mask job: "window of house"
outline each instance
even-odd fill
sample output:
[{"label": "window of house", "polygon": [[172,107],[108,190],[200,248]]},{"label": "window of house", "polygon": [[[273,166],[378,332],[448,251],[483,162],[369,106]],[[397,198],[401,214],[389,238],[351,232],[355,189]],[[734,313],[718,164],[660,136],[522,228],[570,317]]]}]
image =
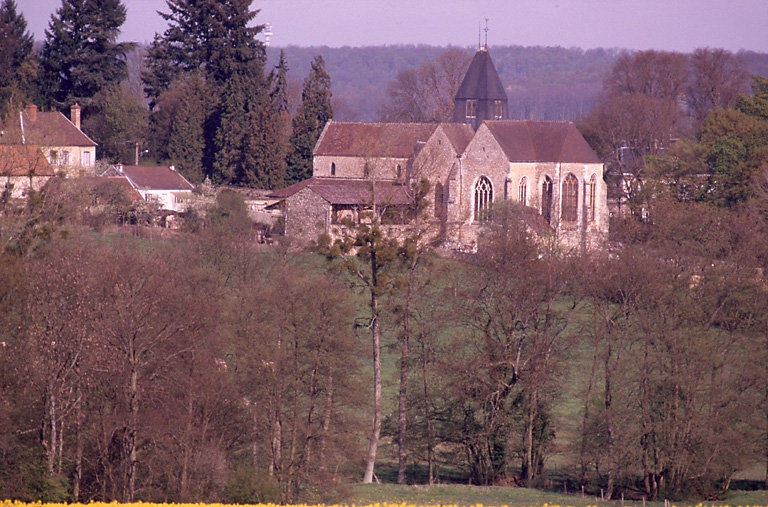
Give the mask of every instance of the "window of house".
[{"label": "window of house", "polygon": [[587,222],[594,222],[595,220],[596,189],[596,176],[594,173],[590,178],[589,182],[585,183],[585,211],[587,214]]},{"label": "window of house", "polygon": [[59,156],[58,151],[52,149],[49,153],[49,163],[52,165],[59,165]]},{"label": "window of house", "polygon": [[90,152],[86,151],[85,151],[81,153],[81,165],[84,166],[89,166],[91,165],[90,160]]},{"label": "window of house", "polygon": [[523,176],[520,181],[518,188],[518,198],[519,202],[523,205],[527,205],[527,177]]},{"label": "window of house", "polygon": [[477,101],[474,99],[469,99],[466,103],[466,118],[476,118],[477,116]]},{"label": "window of house", "polygon": [[552,192],[553,183],[550,177],[546,176],[542,183],[541,208],[541,213],[547,223],[551,223]]},{"label": "window of house", "polygon": [[336,166],[334,162],[332,162],[331,167],[331,176],[335,176],[336,172]]},{"label": "window of house", "polygon": [[499,120],[499,119],[503,119],[503,102],[500,100],[494,100],[494,119]]},{"label": "window of house", "polygon": [[474,200],[474,219],[478,222],[484,222],[488,221],[490,213],[490,208],[493,197],[493,192],[491,183],[489,179],[483,176],[475,183]]},{"label": "window of house", "polygon": [[564,180],[562,184],[562,198],[561,219],[564,221],[577,221],[578,197],[578,180],[574,175],[569,173]]},{"label": "window of house", "polygon": [[63,166],[69,165],[70,155],[69,151],[62,151],[60,154],[60,164],[58,165],[65,165]]},{"label": "window of house", "polygon": [[366,178],[371,176],[371,168],[368,162],[367,161],[364,165],[363,170],[363,176],[366,177]]}]

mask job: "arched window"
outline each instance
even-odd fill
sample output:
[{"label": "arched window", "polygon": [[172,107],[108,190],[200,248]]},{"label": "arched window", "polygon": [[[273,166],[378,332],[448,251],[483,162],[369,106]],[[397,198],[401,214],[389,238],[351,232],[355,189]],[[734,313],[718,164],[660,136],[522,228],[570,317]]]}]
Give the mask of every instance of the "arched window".
[{"label": "arched window", "polygon": [[545,176],[545,177],[542,183],[541,208],[541,213],[547,223],[551,223],[551,211],[553,196],[553,182],[549,176]]},{"label": "arched window", "polygon": [[468,99],[466,103],[466,119],[473,119],[477,117],[477,99]]},{"label": "arched window", "polygon": [[336,166],[334,162],[332,162],[331,167],[331,176],[335,176],[336,172]]},{"label": "arched window", "polygon": [[438,182],[435,186],[434,207],[434,214],[436,218],[443,218],[444,214],[444,188],[442,184]]},{"label": "arched window", "polygon": [[527,205],[527,177],[523,176],[520,181],[518,188],[518,198],[519,202],[523,205]]},{"label": "arched window", "polygon": [[402,175],[402,169],[400,164],[398,164],[396,168],[396,175],[397,179],[400,179]]},{"label": "arched window", "polygon": [[586,216],[588,222],[595,222],[596,190],[596,175],[592,174],[590,178],[589,182],[585,183],[585,211],[587,214],[587,218]]},{"label": "arched window", "polygon": [[490,208],[493,197],[493,192],[491,183],[489,179],[483,176],[482,175],[475,185],[474,196],[474,220],[480,222],[484,222],[488,220],[490,212]]},{"label": "arched window", "polygon": [[561,219],[564,221],[577,221],[578,197],[578,180],[573,174],[569,173],[564,180],[562,184],[562,196]]}]

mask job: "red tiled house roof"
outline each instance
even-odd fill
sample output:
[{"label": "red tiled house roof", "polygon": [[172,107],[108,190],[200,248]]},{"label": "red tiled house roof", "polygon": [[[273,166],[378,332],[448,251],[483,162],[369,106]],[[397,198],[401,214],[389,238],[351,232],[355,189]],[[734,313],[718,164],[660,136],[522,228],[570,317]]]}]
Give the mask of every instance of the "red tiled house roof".
[{"label": "red tiled house roof", "polygon": [[85,134],[60,112],[39,112],[34,108],[32,113],[28,110],[24,110],[10,116],[3,128],[0,137],[0,144],[29,144],[41,146],[96,146],[96,143]]},{"label": "red tiled house roof", "polygon": [[54,172],[49,162],[40,150],[39,146],[25,145],[0,145],[0,176],[53,176]]}]

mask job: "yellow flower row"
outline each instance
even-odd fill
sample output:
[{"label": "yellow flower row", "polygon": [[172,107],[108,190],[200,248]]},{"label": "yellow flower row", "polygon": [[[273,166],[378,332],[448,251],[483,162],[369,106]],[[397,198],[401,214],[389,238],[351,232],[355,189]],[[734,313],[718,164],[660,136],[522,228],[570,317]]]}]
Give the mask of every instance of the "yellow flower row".
[{"label": "yellow flower row", "polygon": [[[347,504],[326,505],[322,504],[316,505],[302,504],[290,505],[268,504],[241,505],[235,506],[230,504],[182,503],[171,504],[167,503],[138,502],[130,503],[107,502],[75,503],[70,504],[64,503],[24,502],[13,500],[4,500],[0,502],[0,507],[459,507],[455,505],[442,504],[438,505],[420,505],[401,503],[379,503],[363,505]],[[694,507],[768,507],[768,506],[738,506],[720,505],[699,503]],[[549,504],[535,505],[525,507],[574,507]],[[483,504],[475,504],[467,507],[483,507]],[[585,507],[598,507],[597,504]],[[633,507],[629,504],[624,507]],[[509,507],[505,505],[499,507]]]}]

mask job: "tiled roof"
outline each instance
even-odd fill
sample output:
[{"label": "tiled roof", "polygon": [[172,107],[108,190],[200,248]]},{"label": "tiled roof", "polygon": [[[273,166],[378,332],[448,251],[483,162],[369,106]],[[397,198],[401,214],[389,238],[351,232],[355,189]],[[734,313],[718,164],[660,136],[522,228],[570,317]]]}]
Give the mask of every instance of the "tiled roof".
[{"label": "tiled roof", "polygon": [[0,177],[5,176],[29,176],[31,172],[34,176],[53,176],[54,172],[50,164],[41,151],[39,146],[25,145],[0,145]]},{"label": "tiled roof", "polygon": [[507,97],[501,81],[487,49],[481,49],[476,52],[473,58],[455,97],[457,99],[500,100],[507,101]]},{"label": "tiled roof", "polygon": [[176,171],[167,166],[122,166],[122,173],[137,189],[148,190],[193,190],[193,185],[188,182],[185,178]]},{"label": "tiled roof", "polygon": [[391,181],[373,181],[361,179],[325,178],[313,177],[285,188],[271,193],[270,197],[282,199],[287,198],[306,188],[310,189],[331,204],[365,204],[373,202],[374,189],[377,204],[404,205],[411,203],[412,199],[407,186]]},{"label": "tiled roof", "polygon": [[464,151],[474,135],[474,131],[469,124],[459,123],[442,123],[441,126],[454,148],[457,154],[461,155]]},{"label": "tiled roof", "polygon": [[571,122],[559,122],[516,120],[484,121],[504,151],[510,162],[550,162],[573,163],[602,163],[599,158],[576,128]]},{"label": "tiled roof", "polygon": [[340,122],[330,121],[324,129],[314,151],[314,155],[327,155],[346,156],[408,158],[413,155],[417,142],[426,142],[438,125],[431,123],[372,123]]},{"label": "tiled roof", "polygon": [[49,147],[84,146],[96,146],[96,143],[75,126],[69,119],[59,112],[37,112],[34,122],[26,110],[21,112],[11,115],[2,129],[3,133],[0,137],[0,144],[30,144]]}]

